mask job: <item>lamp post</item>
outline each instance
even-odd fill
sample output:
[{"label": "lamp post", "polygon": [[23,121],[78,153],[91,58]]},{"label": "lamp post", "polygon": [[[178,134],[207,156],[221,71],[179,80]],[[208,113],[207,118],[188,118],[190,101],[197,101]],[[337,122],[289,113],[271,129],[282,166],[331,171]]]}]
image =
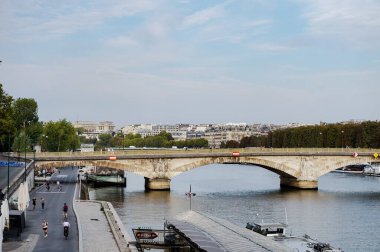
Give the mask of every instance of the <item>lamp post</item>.
[{"label": "lamp post", "polygon": [[341,139],[342,153],[343,151],[343,141],[344,137],[343,139],[344,135],[344,130],[342,130],[341,133]]},{"label": "lamp post", "polygon": [[322,132],[318,133],[320,134],[321,148],[323,148],[323,133]]},{"label": "lamp post", "polygon": [[124,135],[122,131],[122,148],[124,152]]},{"label": "lamp post", "polygon": [[21,143],[21,131],[20,131],[18,139],[18,161],[20,161],[20,149],[21,145],[20,147]]},{"label": "lamp post", "polygon": [[10,186],[9,185],[10,177],[9,173],[10,171],[10,163],[9,165],[10,161],[10,133],[8,133],[8,160],[7,164],[8,162],[7,169],[8,167],[7,173],[8,177],[6,178],[8,178],[7,183],[8,181],[7,186],[7,197],[9,197],[9,190]]},{"label": "lamp post", "polygon": [[26,175],[27,177],[26,172],[26,142],[27,144],[26,137],[26,133],[25,120],[24,122],[24,171],[25,175],[24,177],[24,181],[26,181]]}]

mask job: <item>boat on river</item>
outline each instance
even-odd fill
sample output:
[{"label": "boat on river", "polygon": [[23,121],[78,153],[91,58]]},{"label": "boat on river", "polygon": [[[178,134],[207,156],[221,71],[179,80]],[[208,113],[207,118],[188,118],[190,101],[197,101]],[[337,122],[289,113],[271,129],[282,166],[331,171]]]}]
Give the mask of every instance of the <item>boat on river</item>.
[{"label": "boat on river", "polygon": [[360,164],[348,165],[344,167],[335,170],[332,172],[345,173],[362,174],[363,174],[364,170],[367,169],[371,168],[371,165],[367,163],[365,164]]},{"label": "boat on river", "polygon": [[380,176],[380,165],[378,164],[373,164],[368,167],[367,167],[363,170],[363,174],[369,176]]},{"label": "boat on river", "polygon": [[265,236],[272,237],[276,241],[287,247],[300,252],[343,252],[340,248],[337,249],[332,247],[330,244],[321,242],[314,239],[305,234],[304,236],[297,236],[287,235],[285,231],[286,231],[287,224],[278,222],[276,223],[257,223],[251,222],[253,223],[247,222],[246,228],[255,232],[261,234]]}]

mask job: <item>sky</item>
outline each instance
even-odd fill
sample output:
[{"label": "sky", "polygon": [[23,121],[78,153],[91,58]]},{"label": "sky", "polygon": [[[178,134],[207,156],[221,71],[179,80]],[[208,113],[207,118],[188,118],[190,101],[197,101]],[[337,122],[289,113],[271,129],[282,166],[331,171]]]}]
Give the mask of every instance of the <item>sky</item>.
[{"label": "sky", "polygon": [[16,98],[34,98],[38,103],[40,120],[45,121],[65,119],[73,122],[78,120],[95,121],[111,121],[120,127],[128,124],[145,123],[165,124],[188,123],[220,123],[235,122],[280,124],[294,122],[302,123],[337,122],[353,119],[380,120],[380,0],[232,0],[220,1],[198,0],[95,0],[91,1],[57,0],[0,0],[0,82],[6,92]]}]

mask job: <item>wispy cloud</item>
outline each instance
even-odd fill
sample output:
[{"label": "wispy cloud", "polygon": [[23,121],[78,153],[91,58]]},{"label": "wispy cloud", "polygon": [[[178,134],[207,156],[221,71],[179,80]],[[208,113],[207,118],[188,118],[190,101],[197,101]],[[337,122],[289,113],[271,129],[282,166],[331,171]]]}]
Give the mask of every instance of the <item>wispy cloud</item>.
[{"label": "wispy cloud", "polygon": [[113,47],[129,47],[138,45],[137,41],[130,37],[126,36],[120,36],[112,38],[111,38],[106,41],[106,44]]},{"label": "wispy cloud", "polygon": [[183,21],[183,25],[184,27],[188,27],[200,25],[204,24],[212,20],[220,18],[224,16],[225,14],[225,9],[226,3],[224,3],[218,5],[201,10],[197,11],[194,13],[190,15],[185,17]]},{"label": "wispy cloud", "polygon": [[250,44],[249,47],[250,48],[254,50],[260,51],[271,52],[283,52],[291,50],[292,48],[288,46],[284,45],[277,44],[271,43],[252,43],[254,44]]},{"label": "wispy cloud", "polygon": [[110,18],[114,18],[131,16],[154,10],[159,6],[159,1],[147,0],[117,1],[111,0],[106,2],[102,1],[96,1],[88,5],[79,5],[74,2],[69,2],[65,1],[60,3],[50,4],[51,1],[42,0],[29,7],[23,8],[17,8],[11,4],[7,11],[11,13],[7,15],[4,22],[0,16],[0,23],[5,23],[8,29],[6,31],[0,32],[0,36],[11,38],[16,40],[21,36],[28,35],[29,39],[35,39],[39,40],[53,37],[57,37],[83,30],[91,29],[105,22]]},{"label": "wispy cloud", "polygon": [[336,0],[331,0],[327,1],[323,0],[316,0],[312,1],[305,1],[307,9],[304,15],[308,23],[308,30],[311,35],[322,38],[337,40],[355,45],[375,47],[379,47],[378,39],[380,39],[380,2],[376,0],[361,0],[363,1],[349,0],[344,1]]}]

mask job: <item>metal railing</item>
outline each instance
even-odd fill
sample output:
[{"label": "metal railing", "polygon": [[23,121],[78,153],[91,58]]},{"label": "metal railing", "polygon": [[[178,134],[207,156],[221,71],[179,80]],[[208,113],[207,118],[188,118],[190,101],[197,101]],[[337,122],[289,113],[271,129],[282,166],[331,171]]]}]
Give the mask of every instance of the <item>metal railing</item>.
[{"label": "metal railing", "polygon": [[[27,157],[30,158],[37,157],[35,158],[44,157],[64,157],[99,156],[120,155],[118,156],[139,155],[149,155],[182,154],[198,154],[221,153],[230,153],[234,152],[245,153],[343,153],[350,154],[354,152],[363,153],[380,153],[380,149],[360,148],[291,148],[267,148],[259,147],[255,148],[250,148],[221,149],[145,149],[141,148],[110,151],[79,152],[45,152],[35,153],[31,152],[27,153]],[[15,153],[11,156],[15,157]]]}]

